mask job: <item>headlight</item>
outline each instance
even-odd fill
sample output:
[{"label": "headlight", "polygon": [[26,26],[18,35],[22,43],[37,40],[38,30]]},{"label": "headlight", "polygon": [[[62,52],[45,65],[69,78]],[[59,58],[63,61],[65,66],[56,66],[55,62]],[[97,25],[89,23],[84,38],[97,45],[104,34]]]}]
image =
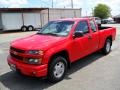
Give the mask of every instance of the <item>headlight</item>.
[{"label": "headlight", "polygon": [[41,55],[43,55],[43,51],[39,50],[31,50],[27,52],[29,53],[28,54]]},{"label": "headlight", "polygon": [[34,58],[30,58],[26,60],[26,63],[31,64],[41,64],[41,60],[43,59],[38,58],[40,59]]}]

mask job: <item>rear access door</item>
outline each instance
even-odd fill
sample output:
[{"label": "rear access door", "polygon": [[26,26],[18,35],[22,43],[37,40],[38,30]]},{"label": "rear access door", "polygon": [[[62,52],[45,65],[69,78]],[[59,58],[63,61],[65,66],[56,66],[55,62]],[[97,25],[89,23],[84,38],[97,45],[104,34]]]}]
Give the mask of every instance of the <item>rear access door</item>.
[{"label": "rear access door", "polygon": [[97,29],[97,27],[94,20],[92,19],[89,21],[90,25],[89,24],[91,31],[91,33],[90,38],[91,36],[90,41],[91,42],[90,45],[91,47],[90,48],[91,50],[89,51],[94,52],[97,50],[98,50],[99,42],[99,33]]}]

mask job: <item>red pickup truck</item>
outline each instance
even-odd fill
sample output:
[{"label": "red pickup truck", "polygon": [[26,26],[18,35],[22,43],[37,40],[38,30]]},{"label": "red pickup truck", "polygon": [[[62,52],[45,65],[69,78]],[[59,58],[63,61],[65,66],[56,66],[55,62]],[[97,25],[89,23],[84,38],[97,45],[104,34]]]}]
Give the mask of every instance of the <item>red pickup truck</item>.
[{"label": "red pickup truck", "polygon": [[98,27],[96,24],[94,19],[90,18],[74,18],[70,19],[63,19],[52,21],[51,21],[47,24],[37,33],[33,35],[23,38],[11,42],[10,51],[10,55],[9,55],[7,60],[9,65],[12,70],[21,72],[22,74],[30,76],[41,77],[47,77],[52,82],[57,82],[63,79],[67,70],[71,63],[76,61],[94,52],[101,50],[105,55],[109,53],[111,50],[112,43],[115,39],[116,33],[116,28],[110,27]]}]

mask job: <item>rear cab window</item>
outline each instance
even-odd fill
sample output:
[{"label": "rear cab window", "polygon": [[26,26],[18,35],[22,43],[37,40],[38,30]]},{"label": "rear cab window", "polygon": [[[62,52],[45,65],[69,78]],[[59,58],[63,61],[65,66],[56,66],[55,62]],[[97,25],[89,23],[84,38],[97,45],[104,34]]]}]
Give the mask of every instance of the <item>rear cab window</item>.
[{"label": "rear cab window", "polygon": [[75,33],[77,31],[81,31],[85,34],[89,33],[89,31],[88,22],[86,21],[80,21],[77,26],[75,30]]}]

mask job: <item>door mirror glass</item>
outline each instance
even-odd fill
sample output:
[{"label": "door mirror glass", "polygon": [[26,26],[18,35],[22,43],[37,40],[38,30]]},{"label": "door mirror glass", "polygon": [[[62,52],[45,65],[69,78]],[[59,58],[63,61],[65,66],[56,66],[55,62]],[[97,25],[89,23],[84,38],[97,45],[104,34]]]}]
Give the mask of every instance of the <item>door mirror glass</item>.
[{"label": "door mirror glass", "polygon": [[81,37],[85,36],[84,35],[83,31],[76,31],[74,34],[74,38]]}]

